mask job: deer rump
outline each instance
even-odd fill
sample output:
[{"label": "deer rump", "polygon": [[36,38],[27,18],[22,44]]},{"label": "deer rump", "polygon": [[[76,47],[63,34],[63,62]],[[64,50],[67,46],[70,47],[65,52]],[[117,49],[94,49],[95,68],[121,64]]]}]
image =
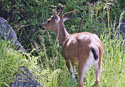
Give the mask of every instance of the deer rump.
[{"label": "deer rump", "polygon": [[98,47],[100,43],[100,41],[96,35],[88,32],[81,32],[83,33],[79,33],[71,34],[71,35],[66,37],[65,41],[63,43],[63,48],[62,55],[64,56],[65,60],[71,60],[72,63],[76,65],[78,64],[78,61],[83,61],[85,63],[89,57],[90,56],[90,52],[92,52],[94,59],[96,62],[98,59],[99,51]]}]

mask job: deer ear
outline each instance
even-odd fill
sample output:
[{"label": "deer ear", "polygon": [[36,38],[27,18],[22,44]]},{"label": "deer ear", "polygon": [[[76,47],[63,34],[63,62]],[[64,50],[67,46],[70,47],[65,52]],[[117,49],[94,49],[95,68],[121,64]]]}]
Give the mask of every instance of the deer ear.
[{"label": "deer ear", "polygon": [[60,17],[58,15],[54,15],[55,22],[58,23],[60,22]]},{"label": "deer ear", "polygon": [[71,11],[63,15],[63,22],[69,19],[71,15],[72,15],[74,11]]}]

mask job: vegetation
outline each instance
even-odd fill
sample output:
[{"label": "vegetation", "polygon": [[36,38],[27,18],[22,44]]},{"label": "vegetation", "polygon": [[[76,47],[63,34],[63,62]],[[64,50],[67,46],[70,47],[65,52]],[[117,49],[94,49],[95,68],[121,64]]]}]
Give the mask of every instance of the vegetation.
[{"label": "vegetation", "polygon": [[[0,87],[9,87],[9,84],[12,83],[14,77],[13,77],[15,73],[17,73],[19,69],[19,67],[24,66],[25,66],[29,69],[34,73],[38,71],[34,71],[38,68],[36,68],[37,66],[37,61],[36,61],[37,59],[33,57],[31,59],[28,53],[27,56],[29,59],[27,60],[25,56],[22,55],[22,51],[18,52],[13,50],[12,47],[13,44],[9,43],[11,42],[8,42],[1,40],[0,43]],[[13,48],[15,48],[14,46]]]},{"label": "vegetation", "polygon": [[[22,54],[22,52],[16,52],[12,49],[7,49],[11,47],[10,42],[0,41],[0,87],[7,87],[13,80],[13,74],[18,71],[18,67],[25,65],[31,71],[44,87],[78,87],[77,81],[74,81],[67,70],[65,62],[61,54],[61,48],[58,43],[58,41],[54,33],[50,31],[43,31],[38,26],[48,19],[52,14],[52,10],[48,7],[53,4],[57,6],[59,2],[66,5],[64,12],[69,12],[67,11],[75,10],[74,14],[70,20],[66,22],[65,26],[66,26],[68,32],[72,33],[88,31],[98,34],[98,35],[102,41],[104,48],[104,55],[102,69],[101,83],[101,87],[125,87],[125,73],[124,69],[125,59],[125,46],[123,38],[123,34],[119,34],[119,20],[121,21],[124,17],[120,16],[124,7],[125,1],[119,0],[22,0],[0,0],[0,16],[8,20],[11,25],[17,33],[19,40],[25,48],[30,51],[25,55],[32,55],[28,61]],[[84,85],[87,87],[96,87],[93,86],[95,79],[95,73],[93,67],[86,73]]]}]

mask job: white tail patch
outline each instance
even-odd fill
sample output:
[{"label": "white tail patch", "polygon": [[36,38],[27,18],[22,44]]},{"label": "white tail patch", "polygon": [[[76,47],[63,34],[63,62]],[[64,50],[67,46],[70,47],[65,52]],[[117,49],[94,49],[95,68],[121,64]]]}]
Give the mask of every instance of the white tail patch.
[{"label": "white tail patch", "polygon": [[86,72],[93,64],[95,60],[94,59],[93,53],[90,51],[88,60],[86,62],[83,68],[82,72],[82,76],[80,77],[84,78]]},{"label": "white tail patch", "polygon": [[94,59],[93,53],[90,51],[88,60],[86,62],[84,68],[85,66],[86,70],[90,68],[94,63],[95,60]]},{"label": "white tail patch", "polygon": [[[99,60],[99,53],[98,44],[95,43],[97,42],[92,41],[89,46],[89,47],[94,49],[95,50],[98,57],[98,58],[95,62],[96,64]],[[93,52],[92,54],[94,55]],[[93,55],[93,57],[94,57],[94,56]]]}]

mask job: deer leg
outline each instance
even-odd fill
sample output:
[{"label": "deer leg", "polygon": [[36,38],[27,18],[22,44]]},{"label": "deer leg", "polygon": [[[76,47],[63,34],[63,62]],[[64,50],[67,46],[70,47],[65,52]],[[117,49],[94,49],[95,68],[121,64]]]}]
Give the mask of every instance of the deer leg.
[{"label": "deer leg", "polygon": [[85,74],[85,73],[87,69],[85,65],[86,64],[79,63],[78,65],[78,69],[79,79],[79,83],[80,87],[83,87],[83,82]]},{"label": "deer leg", "polygon": [[75,66],[73,66],[74,71],[75,75],[75,79],[78,79],[78,77]]},{"label": "deer leg", "polygon": [[71,74],[73,79],[75,79],[75,77],[74,66],[70,60],[65,62],[67,63],[66,64],[70,73]]},{"label": "deer leg", "polygon": [[101,69],[101,63],[102,65],[101,61],[97,62],[95,64],[96,78],[96,82],[95,82],[97,86],[98,87],[100,87],[100,81]]}]

